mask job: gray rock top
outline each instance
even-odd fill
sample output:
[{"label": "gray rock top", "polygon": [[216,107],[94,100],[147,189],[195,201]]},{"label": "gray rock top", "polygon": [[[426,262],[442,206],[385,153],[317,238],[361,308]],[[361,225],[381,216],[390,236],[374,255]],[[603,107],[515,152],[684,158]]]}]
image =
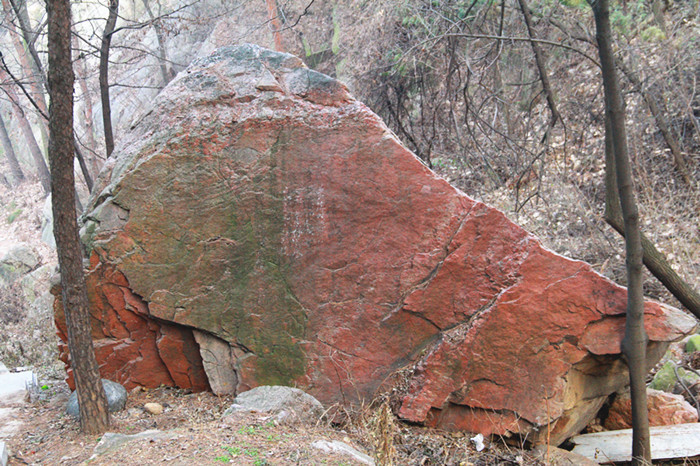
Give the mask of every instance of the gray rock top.
[{"label": "gray rock top", "polygon": [[224,417],[241,412],[255,412],[268,414],[272,416],[279,422],[311,421],[315,422],[323,415],[324,409],[322,404],[315,398],[296,388],[281,386],[260,386],[238,395],[234,400],[234,404],[224,412]]}]

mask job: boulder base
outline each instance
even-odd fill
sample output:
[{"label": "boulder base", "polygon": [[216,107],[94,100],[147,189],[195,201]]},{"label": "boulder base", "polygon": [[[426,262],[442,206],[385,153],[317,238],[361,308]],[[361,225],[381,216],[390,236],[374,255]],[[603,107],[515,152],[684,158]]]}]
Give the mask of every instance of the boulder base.
[{"label": "boulder base", "polygon": [[[260,385],[297,385],[327,405],[371,400],[379,392],[393,390],[399,417],[439,427],[505,435],[520,433],[532,440],[549,429],[554,444],[585,427],[607,397],[624,386],[627,376],[620,354],[626,298],[625,290],[595,273],[588,265],[554,254],[501,213],[466,196],[425,167],[366,106],[355,100],[341,83],[305,67],[297,57],[249,46],[223,48],[184,71],[161,92],[152,111],[131,129],[99,177],[85,216],[82,236],[91,258],[88,279],[98,353],[103,372],[126,384],[158,385],[162,383],[202,390],[210,384],[239,393]],[[676,310],[650,301],[645,308],[652,365],[668,343],[691,331],[695,322]]]}]

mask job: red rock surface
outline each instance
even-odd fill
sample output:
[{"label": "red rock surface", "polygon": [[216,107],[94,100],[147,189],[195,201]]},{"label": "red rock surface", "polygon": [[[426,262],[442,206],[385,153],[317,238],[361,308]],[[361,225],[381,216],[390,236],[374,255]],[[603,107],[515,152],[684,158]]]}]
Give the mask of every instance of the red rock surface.
[{"label": "red rock surface", "polygon": [[[160,330],[167,322],[210,335],[207,348],[225,348],[205,366],[219,371],[231,361],[238,392],[260,385],[285,384],[303,388],[327,405],[369,400],[381,390],[394,389],[400,418],[439,427],[505,435],[520,433],[532,440],[549,427],[554,444],[585,427],[609,395],[623,387],[627,379],[620,353],[626,298],[625,290],[593,272],[588,265],[553,254],[501,213],[467,197],[428,169],[398,141],[375,114],[352,98],[341,83],[303,67],[298,58],[250,46],[222,49],[183,72],[161,93],[153,110],[125,137],[98,181],[84,221],[83,238],[92,256],[88,278],[97,338],[109,343],[99,357],[104,370],[132,383],[155,384],[201,381],[201,369],[186,370],[185,358],[173,356],[174,332]],[[692,330],[695,321],[674,309],[650,302],[646,306],[652,365],[668,343]],[[190,338],[174,338],[191,350]]]},{"label": "red rock surface", "polygon": [[[649,415],[649,422],[651,426],[659,426],[698,422],[698,411],[680,395],[676,395],[652,389],[647,389],[647,400]],[[628,391],[617,397],[610,407],[604,426],[610,430],[615,430],[632,428],[631,398]]]},{"label": "red rock surface", "polygon": [[[192,330],[176,325],[157,321],[149,317],[146,303],[131,291],[125,278],[121,273],[110,268],[99,275],[101,282],[96,282],[98,275],[91,273],[87,278],[92,319],[92,334],[101,376],[120,383],[129,389],[139,386],[155,388],[161,385],[177,386],[195,391],[204,391],[209,389],[207,376],[204,371],[198,345],[194,341]],[[55,299],[54,304],[54,315],[60,339],[59,358],[69,366],[69,356],[64,312],[61,299]],[[68,383],[71,389],[75,388],[72,371],[68,369]],[[60,286],[52,289],[53,294],[60,298]]]}]

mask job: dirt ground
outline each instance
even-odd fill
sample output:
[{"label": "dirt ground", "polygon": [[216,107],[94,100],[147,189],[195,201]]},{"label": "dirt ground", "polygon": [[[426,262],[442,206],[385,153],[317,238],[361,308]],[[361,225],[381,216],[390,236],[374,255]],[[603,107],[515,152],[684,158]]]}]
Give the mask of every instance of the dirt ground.
[{"label": "dirt ground", "polygon": [[[333,425],[323,420],[314,425],[279,425],[263,414],[248,413],[222,419],[221,414],[232,402],[232,397],[219,397],[209,393],[193,393],[166,387],[150,390],[136,389],[131,392],[125,409],[112,415],[110,432],[133,434],[154,429],[169,433],[168,438],[135,440],[114,451],[93,457],[94,449],[101,437],[80,434],[78,422],[64,413],[69,391],[64,381],[55,381],[30,401],[18,406],[21,427],[6,443],[10,450],[10,465],[35,464],[60,465],[144,465],[148,464],[201,465],[235,464],[240,465],[354,465],[363,463],[343,454],[328,454],[310,445],[316,440],[341,441],[372,457],[373,439],[378,437],[373,429],[371,416],[366,416],[364,421],[343,425]],[[392,454],[395,464],[429,465],[434,464],[473,465],[502,464],[540,464],[525,451],[495,444],[478,454],[466,435],[443,433],[412,426],[394,427]],[[152,415],[143,408],[149,402],[159,403],[165,408],[162,414]]]},{"label": "dirt ground", "polygon": [[[133,441],[116,451],[91,458],[100,437],[80,434],[78,422],[64,413],[69,391],[63,382],[57,382],[32,403],[24,404],[19,410],[23,423],[19,431],[7,442],[11,452],[10,464],[115,465],[171,464],[176,465],[213,465],[227,463],[246,465],[291,464],[361,464],[346,456],[326,454],[310,446],[313,440],[344,440],[343,435],[324,426],[278,425],[261,415],[249,414],[221,421],[221,414],[231,403],[231,398],[214,396],[210,393],[189,393],[175,389],[135,390],[130,393],[126,409],[112,415],[110,432],[133,434],[154,429],[173,434],[167,439]],[[144,403],[159,402],[165,409],[161,415],[152,415],[143,408]]]}]

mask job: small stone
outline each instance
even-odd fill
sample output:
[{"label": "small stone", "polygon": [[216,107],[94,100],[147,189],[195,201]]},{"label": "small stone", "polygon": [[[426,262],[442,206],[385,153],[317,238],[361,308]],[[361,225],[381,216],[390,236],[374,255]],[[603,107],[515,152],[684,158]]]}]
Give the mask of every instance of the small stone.
[{"label": "small stone", "polygon": [[351,457],[356,461],[364,464],[374,466],[375,464],[374,460],[366,454],[362,453],[353,447],[343,442],[335,440],[331,441],[323,440],[316,440],[311,445],[312,447],[326,453],[336,453]]},{"label": "small stone", "polygon": [[[102,379],[103,388],[104,388],[107,399],[109,412],[117,412],[125,408],[127,397],[127,390],[120,384],[106,379]],[[69,398],[66,408],[67,413],[77,419],[80,419],[79,406],[77,396],[77,391],[74,391]]]},{"label": "small stone", "polygon": [[688,339],[686,343],[685,348],[686,353],[692,353],[698,351],[700,351],[700,334],[697,334],[692,336]]},{"label": "small stone", "polygon": [[8,251],[0,260],[0,284],[9,285],[22,276],[37,268],[40,262],[39,255],[29,245],[23,244],[19,244]]},{"label": "small stone", "polygon": [[158,403],[147,403],[144,405],[144,409],[148,412],[153,415],[159,415],[163,413],[164,409],[162,405]]},{"label": "small stone", "polygon": [[165,440],[174,438],[178,435],[173,432],[163,432],[156,430],[148,430],[143,432],[131,435],[128,435],[108,432],[103,435],[99,442],[95,447],[91,460],[100,455],[107,454],[120,449],[126,444],[133,441],[144,440],[152,442],[160,440]]}]

